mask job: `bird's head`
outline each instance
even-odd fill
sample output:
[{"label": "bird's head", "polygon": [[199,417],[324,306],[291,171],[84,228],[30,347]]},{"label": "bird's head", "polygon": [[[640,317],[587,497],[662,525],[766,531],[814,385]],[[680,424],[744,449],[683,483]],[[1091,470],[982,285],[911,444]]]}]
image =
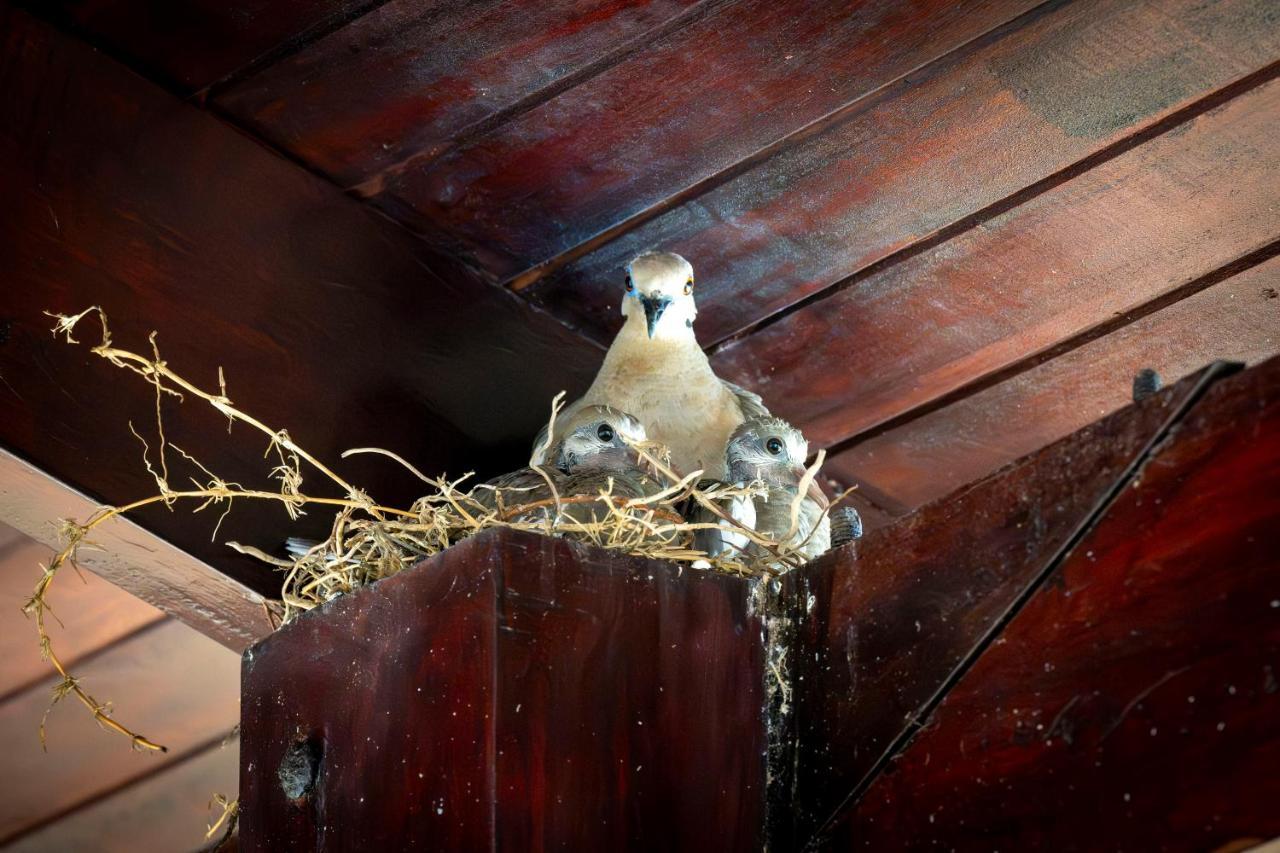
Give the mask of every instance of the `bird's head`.
[{"label": "bird's head", "polygon": [[622,312],[629,322],[634,321],[644,327],[650,339],[688,335],[697,313],[693,295],[694,279],[692,265],[680,255],[666,252],[649,252],[637,256],[627,265]]},{"label": "bird's head", "polygon": [[636,456],[628,442],[633,444],[646,441],[646,433],[642,424],[631,415],[606,406],[586,406],[569,417],[563,425],[563,438],[555,462],[556,466],[566,474],[591,470],[623,469],[635,465]]},{"label": "bird's head", "polygon": [[[760,417],[747,420],[732,433],[726,446],[726,463],[730,482],[743,484],[759,479],[766,484],[797,488],[806,471],[805,463],[808,453],[808,443],[800,431],[782,419],[771,417]],[[827,501],[815,479],[809,486],[809,497],[824,505]]]}]

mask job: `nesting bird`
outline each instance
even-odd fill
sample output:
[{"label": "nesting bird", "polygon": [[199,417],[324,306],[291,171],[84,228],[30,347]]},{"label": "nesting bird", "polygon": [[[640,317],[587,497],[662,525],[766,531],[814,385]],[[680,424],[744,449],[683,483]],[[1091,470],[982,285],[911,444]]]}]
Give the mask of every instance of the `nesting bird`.
[{"label": "nesting bird", "polygon": [[692,329],[696,313],[693,267],[684,258],[674,253],[650,252],[638,256],[628,264],[621,307],[625,322],[610,348],[593,383],[584,396],[565,408],[566,417],[589,405],[604,405],[633,414],[646,428],[648,436],[669,448],[675,468],[684,474],[700,468],[710,478],[725,479],[724,448],[731,434],[746,418],[769,415],[760,397],[716,376]]},{"label": "nesting bird", "polygon": [[532,504],[540,504],[537,510],[510,520],[533,521],[543,520],[554,502],[551,486],[562,496],[598,494],[597,482],[602,485],[612,476],[619,490],[628,491],[641,489],[648,479],[639,469],[631,444],[646,441],[645,428],[632,415],[604,406],[584,406],[560,422],[561,435],[544,454],[550,463],[540,465],[541,473],[529,466],[497,477],[472,490],[471,498],[488,510]]},{"label": "nesting bird", "polygon": [[[754,499],[755,530],[771,539],[791,545],[807,560],[825,553],[830,548],[830,523],[826,513],[829,502],[816,481],[811,481],[804,494],[800,494],[800,485],[805,473],[808,444],[801,432],[780,418],[758,417],[746,421],[733,432],[725,448],[725,460],[729,482],[744,484],[759,480],[764,485],[765,494]],[[799,497],[799,514],[796,526],[792,529],[792,508]]]}]

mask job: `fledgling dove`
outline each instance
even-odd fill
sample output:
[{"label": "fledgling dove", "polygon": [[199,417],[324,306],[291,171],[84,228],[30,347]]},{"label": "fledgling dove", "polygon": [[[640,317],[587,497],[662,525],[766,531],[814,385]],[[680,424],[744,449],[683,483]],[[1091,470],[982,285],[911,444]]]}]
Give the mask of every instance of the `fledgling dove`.
[{"label": "fledgling dove", "polygon": [[[578,410],[565,421],[566,434],[556,455],[558,468],[565,474],[562,496],[567,498],[596,497],[605,491],[616,501],[644,497],[661,491],[666,484],[654,474],[647,473],[640,466],[638,457],[631,444],[646,441],[646,431],[638,420],[628,414],[606,406],[591,405]],[[584,501],[567,501],[563,508],[565,516],[574,521],[588,523],[604,519],[610,511],[600,500]]]},{"label": "fledgling dove", "polygon": [[723,449],[732,431],[747,418],[770,414],[759,396],[717,377],[696,339],[692,325],[696,316],[693,268],[683,257],[672,253],[652,252],[639,255],[628,264],[621,308],[625,321],[610,348],[593,383],[584,396],[565,408],[569,416],[585,405],[603,404],[632,414],[644,424],[650,438],[670,448],[674,467],[683,474],[700,468],[708,478],[724,480]]},{"label": "fledgling dove", "polygon": [[489,511],[497,509],[500,501],[503,509],[538,503],[540,508],[530,514],[504,520],[543,521],[554,509],[554,498],[547,480],[549,476],[559,495],[575,494],[580,485],[571,483],[574,478],[601,471],[627,471],[635,468],[635,454],[627,443],[645,441],[645,429],[634,417],[605,406],[586,406],[557,424],[559,437],[545,455],[551,461],[540,466],[548,477],[529,467],[501,475],[472,490],[471,498]]},{"label": "fledgling dove", "polygon": [[[776,541],[783,542],[791,528],[791,511],[805,472],[808,444],[800,432],[785,421],[771,417],[749,419],[735,430],[727,443],[725,453],[729,481],[735,483],[763,482],[767,494],[755,498],[756,531]],[[830,546],[830,523],[825,512],[829,503],[815,479],[801,498],[798,524],[794,533],[787,542],[797,548],[799,553],[808,560],[827,552]]]},{"label": "fledgling dove", "polygon": [[[687,522],[697,524],[716,524],[715,528],[702,528],[694,531],[694,547],[710,556],[733,556],[747,553],[751,541],[738,525],[754,529],[757,523],[754,500],[749,496],[734,496],[713,501],[717,507],[737,525],[723,519],[692,498],[685,504],[684,515]],[[724,483],[712,480],[700,480],[697,487],[704,492]]]}]

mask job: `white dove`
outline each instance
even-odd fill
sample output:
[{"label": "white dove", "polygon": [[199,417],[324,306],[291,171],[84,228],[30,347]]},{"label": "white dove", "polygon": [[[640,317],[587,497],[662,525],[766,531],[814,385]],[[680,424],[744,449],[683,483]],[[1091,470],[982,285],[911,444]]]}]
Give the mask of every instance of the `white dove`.
[{"label": "white dove", "polygon": [[638,255],[628,264],[621,310],[625,319],[592,385],[583,397],[566,407],[565,416],[571,416],[583,406],[604,405],[633,414],[644,426],[649,438],[668,446],[674,467],[683,474],[700,468],[708,478],[725,479],[724,448],[731,433],[746,419],[770,414],[759,396],[717,377],[697,340],[692,326],[696,315],[693,268],[682,256],[664,251]]}]

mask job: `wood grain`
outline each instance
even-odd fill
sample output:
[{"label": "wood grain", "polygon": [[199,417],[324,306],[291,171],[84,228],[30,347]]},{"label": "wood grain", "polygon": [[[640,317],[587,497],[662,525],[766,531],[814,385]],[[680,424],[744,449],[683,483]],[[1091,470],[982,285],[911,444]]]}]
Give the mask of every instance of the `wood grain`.
[{"label": "wood grain", "polygon": [[[371,444],[397,451],[427,472],[508,471],[527,457],[529,444],[557,391],[580,392],[596,367],[599,352],[511,294],[475,282],[423,250],[419,241],[323,182],[297,169],[212,117],[179,102],[94,52],[18,11],[3,10],[0,79],[0,182],[10,190],[0,215],[0,266],[10,273],[0,299],[5,330],[0,358],[0,443],[96,499],[120,502],[155,492],[127,422],[153,438],[154,395],[144,382],[52,337],[46,311],[76,312],[97,303],[111,315],[117,345],[145,349],[152,329],[171,368],[212,389],[222,365],[233,402],[292,437],[384,502],[405,502],[417,496],[422,485],[392,462],[368,457],[338,462],[341,450]],[[275,594],[279,579],[268,567],[231,553],[221,542],[232,538],[272,550],[286,534],[315,534],[329,527],[323,512],[290,526],[282,509],[246,507],[233,511],[212,543],[213,515],[193,520],[183,511],[142,512],[139,523],[260,592]],[[165,401],[170,438],[229,480],[266,484],[265,440],[238,427],[228,437],[224,420],[207,407]],[[324,483],[309,475],[303,487],[324,492]],[[173,481],[186,484],[186,473],[175,469]]]},{"label": "wood grain", "polygon": [[1273,129],[1280,114],[1280,82],[1272,80],[949,241],[867,277],[721,351],[712,361],[718,373],[762,394],[773,411],[801,426],[815,446],[841,441],[1144,305],[1268,245],[1280,231],[1280,184],[1271,179],[1280,165]]},{"label": "wood grain", "polygon": [[8,778],[22,782],[6,786],[6,795],[0,802],[0,840],[40,823],[43,816],[58,813],[175,760],[184,751],[227,733],[236,722],[238,702],[237,681],[238,656],[179,623],[169,623],[114,647],[77,672],[85,688],[98,699],[114,701],[118,717],[171,749],[169,754],[131,752],[128,739],[103,732],[73,699],[56,706],[48,718],[48,752],[43,752],[36,732],[51,699],[52,679],[0,704],[0,743]]},{"label": "wood grain", "polygon": [[[250,651],[245,661],[241,843],[247,851],[316,844],[347,849],[430,847],[464,851],[508,847],[654,850],[759,849],[764,827],[765,758],[763,621],[747,579],[688,570],[535,535],[496,530],[465,541],[422,565],[354,593],[292,623]],[[322,746],[319,787],[302,803],[287,801],[275,773],[287,749],[302,738]]]},{"label": "wood grain", "polygon": [[825,131],[794,144],[722,184],[683,202],[540,280],[528,293],[537,303],[597,340],[607,341],[621,321],[617,310],[623,265],[638,252],[659,246],[687,256],[698,272],[699,336],[704,345],[714,344],[881,261],[970,217],[1158,125],[1172,114],[1280,59],[1280,33],[1268,0],[1165,0],[1155,3],[1084,2],[1050,3],[877,91]]},{"label": "wood grain", "polygon": [[8,853],[43,853],[48,850],[69,853],[131,853],[138,850],[171,851],[204,849],[209,843],[204,838],[206,826],[219,814],[216,806],[210,808],[210,802],[215,792],[234,799],[237,789],[239,749],[235,738],[224,746],[216,745],[182,760],[154,775],[73,812],[3,848]]},{"label": "wood grain", "polygon": [[1105,837],[1107,845],[1125,849],[1204,850],[1280,834],[1280,814],[1273,808],[1280,791],[1273,769],[1280,756],[1280,691],[1275,670],[1280,652],[1280,557],[1274,537],[1280,515],[1280,364],[1274,361],[1215,385],[1095,528],[941,703],[926,728],[835,828],[824,849],[919,849],[943,841],[953,849],[1086,849]]},{"label": "wood grain", "polygon": [[870,770],[978,640],[1046,564],[1189,393],[1193,378],[1098,422],[943,501],[939,501],[799,570],[795,598],[805,606],[798,624],[795,712],[798,749],[792,841],[799,846]]},{"label": "wood grain", "polygon": [[[1143,367],[1155,368],[1169,385],[1215,359],[1255,363],[1280,353],[1280,258],[1275,258],[994,386],[828,458],[822,472],[840,488],[863,482],[890,496],[901,512],[908,512],[948,495],[1130,403],[1133,375]],[[865,520],[870,528],[883,521],[873,516]]]},{"label": "wood grain", "polygon": [[376,0],[237,0],[233,3],[210,0],[47,0],[31,4],[39,14],[47,15],[132,60],[146,75],[185,93],[202,89],[315,27],[344,20],[372,4]]},{"label": "wood grain", "polygon": [[412,162],[425,162],[462,134],[496,121],[592,72],[617,52],[646,47],[654,29],[672,30],[700,0],[600,0],[586,3],[555,0],[515,7],[499,0],[464,4],[394,0],[215,96],[213,101],[242,125],[347,187],[389,170],[402,171]]},{"label": "wood grain", "polygon": [[439,159],[388,177],[374,202],[439,245],[503,279],[525,271],[667,200],[1035,5],[1034,0],[979,0],[962,6],[940,0],[886,3],[815,0],[740,0],[660,40],[613,67]]}]

